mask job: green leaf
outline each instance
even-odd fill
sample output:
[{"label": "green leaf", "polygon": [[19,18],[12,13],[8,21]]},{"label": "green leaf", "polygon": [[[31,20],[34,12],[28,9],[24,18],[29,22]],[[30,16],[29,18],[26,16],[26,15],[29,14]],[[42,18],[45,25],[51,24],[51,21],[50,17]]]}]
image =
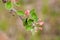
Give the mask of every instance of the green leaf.
[{"label": "green leaf", "polygon": [[32,28],[32,26],[30,25],[26,25],[25,27],[27,31],[31,30]]},{"label": "green leaf", "polygon": [[26,18],[26,19],[23,20],[24,27],[26,25],[32,25],[32,24],[34,20]]},{"label": "green leaf", "polygon": [[32,25],[32,24],[34,20],[30,19],[28,21],[28,25]]},{"label": "green leaf", "polygon": [[30,12],[31,18],[35,21],[39,20],[38,19],[38,18],[34,9],[33,8]]},{"label": "green leaf", "polygon": [[19,0],[14,4],[19,7],[20,6],[21,6],[23,2],[22,1],[24,0]]},{"label": "green leaf", "polygon": [[19,10],[15,13],[17,13],[17,15],[24,16],[24,12]]},{"label": "green leaf", "polygon": [[20,6],[21,5],[20,2],[16,2],[16,6]]},{"label": "green leaf", "polygon": [[11,2],[7,2],[5,5],[5,8],[9,10],[13,9],[12,8],[12,3]]},{"label": "green leaf", "polygon": [[27,23],[28,18],[27,18],[23,20],[23,24],[24,26],[28,25],[28,21]]},{"label": "green leaf", "polygon": [[23,24],[28,32],[30,30],[32,29],[32,25],[31,25],[33,21],[34,20],[29,19],[29,21],[28,18],[27,18],[23,20]]}]

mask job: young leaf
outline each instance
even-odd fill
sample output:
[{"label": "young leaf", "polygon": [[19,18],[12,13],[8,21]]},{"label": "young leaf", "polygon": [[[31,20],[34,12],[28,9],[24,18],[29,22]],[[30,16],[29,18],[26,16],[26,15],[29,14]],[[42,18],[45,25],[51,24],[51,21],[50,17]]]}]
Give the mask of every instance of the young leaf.
[{"label": "young leaf", "polygon": [[38,18],[34,9],[30,11],[31,18],[35,21],[37,21]]},{"label": "young leaf", "polygon": [[19,11],[19,9],[16,13],[18,14],[16,15],[24,16],[24,12],[23,11]]},{"label": "young leaf", "polygon": [[10,1],[5,4],[6,9],[11,10],[12,8],[12,3]]},{"label": "young leaf", "polygon": [[30,30],[32,29],[31,23],[32,25],[33,20],[29,19],[29,21],[27,17],[26,19],[23,20],[23,24],[28,32]]},{"label": "young leaf", "polygon": [[25,27],[27,31],[31,30],[32,28],[32,26],[30,25],[26,25]]},{"label": "young leaf", "polygon": [[20,6],[21,4],[18,2],[16,2],[16,6]]},{"label": "young leaf", "polygon": [[28,21],[27,23],[28,18],[27,18],[23,20],[23,24],[24,26],[28,25]]},{"label": "young leaf", "polygon": [[32,25],[32,24],[34,20],[30,19],[28,21],[28,25]]},{"label": "young leaf", "polygon": [[18,6],[22,5],[21,4],[20,0],[18,1],[16,1],[15,5]]}]

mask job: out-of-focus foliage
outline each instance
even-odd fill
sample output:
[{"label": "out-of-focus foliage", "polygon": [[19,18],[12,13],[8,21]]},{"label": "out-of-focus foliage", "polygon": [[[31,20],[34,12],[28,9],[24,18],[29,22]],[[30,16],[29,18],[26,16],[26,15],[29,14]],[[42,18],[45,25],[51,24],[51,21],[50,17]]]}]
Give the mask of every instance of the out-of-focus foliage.
[{"label": "out-of-focus foliage", "polygon": [[16,15],[23,16],[24,16],[24,12],[23,11],[19,11],[19,9],[16,13],[18,14]]},{"label": "out-of-focus foliage", "polygon": [[5,4],[6,9],[11,10],[13,5],[12,4],[10,1]]},{"label": "out-of-focus foliage", "polygon": [[32,19],[35,21],[39,20],[38,19],[37,14],[36,16],[36,12],[33,8],[30,12],[31,18]]}]

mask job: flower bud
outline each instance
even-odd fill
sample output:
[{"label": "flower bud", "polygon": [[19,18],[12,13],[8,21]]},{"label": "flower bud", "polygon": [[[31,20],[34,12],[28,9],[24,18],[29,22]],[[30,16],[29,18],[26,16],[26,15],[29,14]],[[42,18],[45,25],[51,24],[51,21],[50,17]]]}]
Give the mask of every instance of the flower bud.
[{"label": "flower bud", "polygon": [[43,21],[39,22],[38,24],[42,26],[44,23]]},{"label": "flower bud", "polygon": [[42,26],[44,23],[39,17],[37,25],[38,24]]},{"label": "flower bud", "polygon": [[30,12],[31,11],[27,10],[25,11],[25,15],[29,16]]}]

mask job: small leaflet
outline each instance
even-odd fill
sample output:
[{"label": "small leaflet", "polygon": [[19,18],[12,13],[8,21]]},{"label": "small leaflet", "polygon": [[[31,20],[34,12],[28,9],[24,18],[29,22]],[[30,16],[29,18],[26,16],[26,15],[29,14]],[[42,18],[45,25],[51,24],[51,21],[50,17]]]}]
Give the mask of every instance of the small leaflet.
[{"label": "small leaflet", "polygon": [[13,9],[12,8],[12,3],[10,1],[5,3],[5,8],[9,10]]}]

